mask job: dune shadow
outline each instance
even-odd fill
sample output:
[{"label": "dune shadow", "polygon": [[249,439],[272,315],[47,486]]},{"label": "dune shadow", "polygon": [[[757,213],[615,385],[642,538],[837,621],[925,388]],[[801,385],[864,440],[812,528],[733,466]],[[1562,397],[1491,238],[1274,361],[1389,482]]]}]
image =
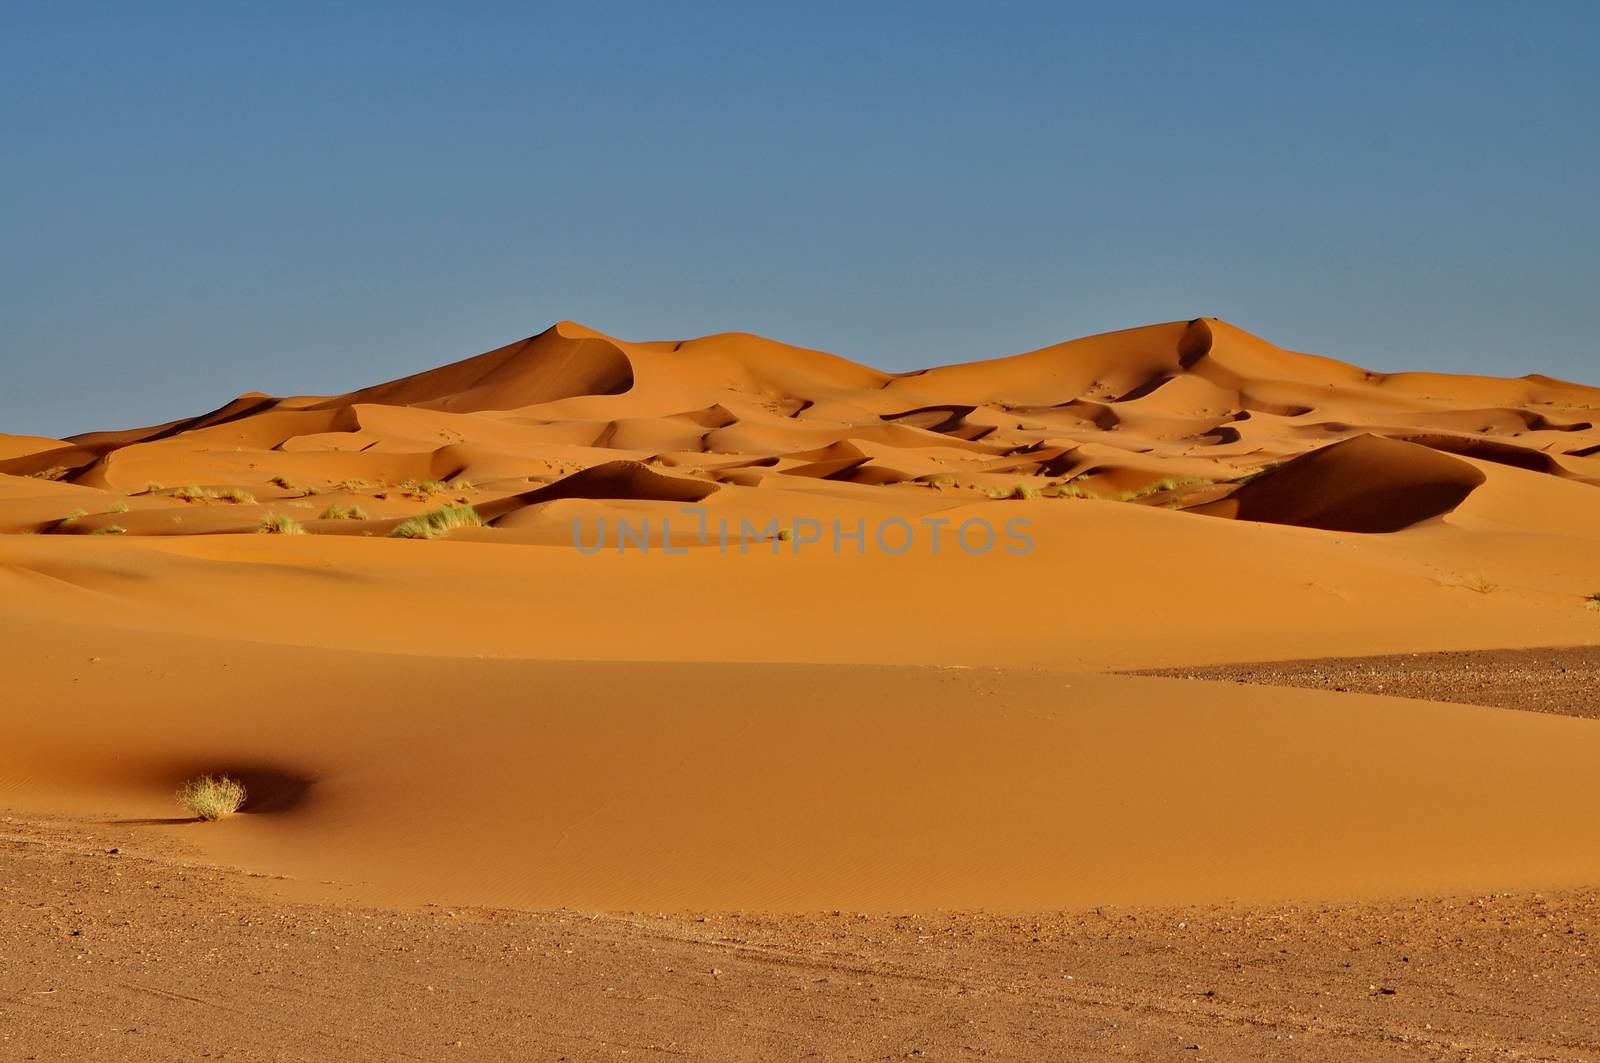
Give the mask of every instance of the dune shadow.
[{"label": "dune shadow", "polygon": [[206,763],[186,762],[177,764],[163,773],[163,778],[175,791],[182,782],[203,775],[224,775],[242,783],[245,789],[245,799],[238,813],[250,815],[267,815],[288,813],[300,807],[307,799],[314,785],[313,776],[274,765],[222,761]]},{"label": "dune shadow", "polygon": [[[173,794],[183,782],[205,775],[226,776],[242,783],[245,789],[245,799],[238,812],[245,815],[272,815],[290,812],[303,805],[315,783],[311,776],[282,768],[257,764],[199,763],[185,761],[162,769],[147,780],[151,786],[167,786]],[[99,826],[167,826],[203,822],[196,816],[175,815],[167,817],[115,817],[93,821]]]},{"label": "dune shadow", "polygon": [[297,774],[278,770],[258,768],[245,768],[225,773],[242,782],[246,790],[246,797],[240,812],[247,814],[276,814],[290,811],[298,807],[308,796],[313,784],[310,778]]}]

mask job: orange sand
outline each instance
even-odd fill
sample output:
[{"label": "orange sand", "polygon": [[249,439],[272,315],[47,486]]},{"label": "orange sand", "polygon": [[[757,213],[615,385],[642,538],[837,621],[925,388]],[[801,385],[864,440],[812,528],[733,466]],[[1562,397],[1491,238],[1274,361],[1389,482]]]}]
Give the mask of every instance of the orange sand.
[{"label": "orange sand", "polygon": [[[1600,803],[1588,781],[1600,741],[1593,722],[1382,698],[1107,676],[1106,669],[1460,648],[1596,643],[1600,620],[1584,597],[1600,589],[1600,391],[1557,381],[1376,373],[1279,348],[1211,318],[1092,337],[1010,358],[898,375],[742,334],[673,343],[624,343],[570,322],[483,356],[339,397],[244,396],[208,415],[153,428],[49,440],[0,436],[0,634],[9,650],[0,800],[14,807],[124,818],[172,817],[171,789],[189,773],[230,769],[253,781],[254,813],[216,825],[154,824],[224,861],[287,878],[284,889],[349,897],[602,908],[1007,908],[1418,893],[1591,884],[1600,868]],[[726,556],[694,535],[691,503],[714,521],[1026,520],[1033,550],[972,555],[920,539],[903,555],[770,540]],[[588,541],[619,517],[670,524],[679,554],[573,550],[573,521]],[[489,524],[431,542],[385,538],[398,522],[444,503],[471,503]],[[312,535],[254,535],[266,515],[292,516]],[[361,507],[359,520],[321,516],[329,505]]]}]

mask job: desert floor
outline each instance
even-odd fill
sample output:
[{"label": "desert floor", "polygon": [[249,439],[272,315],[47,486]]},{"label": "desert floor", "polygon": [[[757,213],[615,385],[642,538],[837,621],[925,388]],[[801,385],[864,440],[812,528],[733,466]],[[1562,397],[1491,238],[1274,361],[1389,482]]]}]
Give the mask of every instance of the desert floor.
[{"label": "desert floor", "polygon": [[[1039,912],[898,911],[594,913],[425,904],[401,907],[283,901],[280,882],[200,859],[184,838],[138,824],[11,813],[0,824],[0,1056],[24,1059],[690,1059],[1590,1059],[1600,1055],[1600,968],[1592,954],[1600,931],[1600,898],[1591,890],[1494,892],[1350,902],[1093,907]],[[1498,703],[1533,709],[1561,695],[1570,669],[1600,665],[1600,651],[1522,654],[1518,686]],[[1369,686],[1414,682],[1410,659],[1368,658],[1359,671]],[[1506,654],[1452,655],[1456,668],[1505,663]]]},{"label": "desert floor", "polygon": [[[505,348],[339,396],[244,396],[166,425],[53,438],[0,436],[0,903],[0,1059],[611,1059],[1600,1058],[1600,977],[1589,954],[1600,884],[1600,390],[1551,379],[1385,374],[1281,348],[1212,318],[1090,337],[1007,357],[899,375],[743,334],[632,344],[568,322]],[[172,797],[183,780],[222,771],[249,787],[242,813],[211,824],[187,818]],[[949,536],[962,527],[1026,530],[1028,549],[969,549]],[[650,550],[619,547],[619,521],[650,528]],[[709,530],[751,526],[740,549]]]}]

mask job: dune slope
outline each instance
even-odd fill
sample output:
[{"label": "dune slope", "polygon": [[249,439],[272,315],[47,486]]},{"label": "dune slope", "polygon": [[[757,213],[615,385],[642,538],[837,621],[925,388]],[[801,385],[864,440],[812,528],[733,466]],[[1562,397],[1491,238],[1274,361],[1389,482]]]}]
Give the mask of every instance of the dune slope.
[{"label": "dune slope", "polygon": [[[597,909],[1026,908],[1307,896],[1350,897],[1578,884],[1600,875],[1600,799],[1588,779],[1600,737],[1590,721],[1403,700],[1033,670],[496,661],[340,653],[144,634],[113,642],[79,629],[39,630],[49,646],[10,677],[14,694],[29,704],[70,691],[71,729],[46,712],[12,721],[2,791],[10,805],[152,822],[215,859],[294,879],[296,895]],[[249,814],[218,824],[167,823],[177,782],[202,770],[233,770],[257,789]]]}]

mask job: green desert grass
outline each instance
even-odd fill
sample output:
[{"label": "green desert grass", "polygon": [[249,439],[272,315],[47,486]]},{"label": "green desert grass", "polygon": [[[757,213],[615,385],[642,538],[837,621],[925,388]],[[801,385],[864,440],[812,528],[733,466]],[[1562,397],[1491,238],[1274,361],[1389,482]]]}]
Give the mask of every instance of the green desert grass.
[{"label": "green desert grass", "polygon": [[332,519],[363,520],[367,519],[367,515],[361,507],[353,505],[346,508],[335,503],[326,507],[320,514],[320,519],[328,520]]},{"label": "green desert grass", "polygon": [[246,797],[246,790],[242,783],[225,775],[216,776],[204,775],[188,781],[178,789],[176,796],[179,803],[199,819],[213,821],[235,813],[241,808]]},{"label": "green desert grass", "polygon": [[258,523],[257,532],[265,534],[305,534],[305,530],[301,524],[287,516],[268,514]]},{"label": "green desert grass", "polygon": [[120,500],[111,507],[109,512],[113,514],[120,514],[127,513],[130,508],[129,503],[125,500]]},{"label": "green desert grass", "polygon": [[483,520],[471,505],[447,505],[403,522],[388,534],[392,537],[415,539],[432,539],[442,537],[458,527],[483,527]]}]

